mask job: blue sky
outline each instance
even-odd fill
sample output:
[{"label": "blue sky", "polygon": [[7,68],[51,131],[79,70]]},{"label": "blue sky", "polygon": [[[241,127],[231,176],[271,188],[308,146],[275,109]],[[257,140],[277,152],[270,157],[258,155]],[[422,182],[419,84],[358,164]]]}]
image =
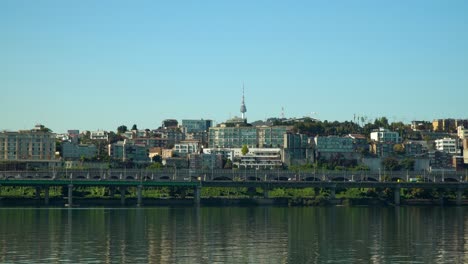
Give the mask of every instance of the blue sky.
[{"label": "blue sky", "polygon": [[352,120],[354,114],[372,118],[385,116],[392,120],[408,122],[414,119],[430,120],[443,117],[468,118],[468,1],[240,1],[42,1],[0,0],[0,129],[18,130],[31,128],[38,122],[58,133],[68,129],[95,130],[99,129],[114,130],[121,124],[129,126],[137,124],[139,128],[157,128],[165,118],[212,119],[219,123],[239,113],[243,81],[246,89],[247,116],[250,121],[280,116],[282,106],[286,117],[312,116],[324,120]]}]

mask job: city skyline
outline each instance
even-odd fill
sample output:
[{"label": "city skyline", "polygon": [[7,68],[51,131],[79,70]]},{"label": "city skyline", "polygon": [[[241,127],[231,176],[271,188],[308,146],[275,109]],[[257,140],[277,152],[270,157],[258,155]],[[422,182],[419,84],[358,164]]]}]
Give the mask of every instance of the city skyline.
[{"label": "city skyline", "polygon": [[59,133],[72,129],[89,130],[114,130],[119,126],[137,124],[139,128],[155,128],[165,119],[210,119],[220,123],[233,116],[239,116],[244,81],[246,116],[250,122],[280,116],[293,117],[310,116],[321,120],[338,121],[353,120],[354,115],[366,116],[370,119],[385,116],[391,121],[430,120],[440,118],[468,118],[466,102],[468,59],[468,3],[464,1],[423,1],[380,3],[370,1],[354,2],[257,2],[220,3],[213,1],[186,4],[143,2],[138,4],[112,1],[68,3],[52,1],[31,2],[1,1],[0,8],[0,64],[1,109],[0,129],[16,130],[32,128],[38,122]]}]

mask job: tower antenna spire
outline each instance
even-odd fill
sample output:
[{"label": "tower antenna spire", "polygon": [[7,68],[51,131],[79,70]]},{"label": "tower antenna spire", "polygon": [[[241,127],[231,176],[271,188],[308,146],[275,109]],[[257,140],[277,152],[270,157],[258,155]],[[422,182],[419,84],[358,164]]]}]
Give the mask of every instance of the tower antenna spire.
[{"label": "tower antenna spire", "polygon": [[245,104],[245,94],[244,81],[242,84],[242,100],[240,110],[242,119],[245,119],[245,114],[247,111]]}]

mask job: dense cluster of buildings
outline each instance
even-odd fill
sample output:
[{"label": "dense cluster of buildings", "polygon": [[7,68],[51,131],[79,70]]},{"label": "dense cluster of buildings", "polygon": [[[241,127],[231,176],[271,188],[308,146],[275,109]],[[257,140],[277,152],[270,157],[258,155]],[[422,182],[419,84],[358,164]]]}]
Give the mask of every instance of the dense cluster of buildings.
[{"label": "dense cluster of buildings", "polygon": [[382,128],[372,131],[369,135],[351,134],[345,136],[329,135],[318,135],[311,137],[294,131],[293,126],[281,125],[249,124],[245,115],[247,110],[242,97],[241,117],[235,117],[215,126],[211,120],[198,119],[194,120],[185,119],[180,123],[173,119],[164,120],[159,128],[142,130],[134,129],[117,133],[104,131],[86,131],[70,130],[64,134],[54,134],[40,125],[30,130],[12,132],[0,131],[0,164],[24,164],[28,167],[78,166],[84,162],[91,164],[104,163],[99,157],[108,157],[105,162],[116,162],[146,165],[157,162],[166,167],[202,169],[241,168],[269,169],[295,165],[314,164],[330,161],[340,161],[339,165],[363,165],[372,170],[380,169],[385,158],[394,157],[399,160],[410,159],[414,162],[413,170],[451,170],[468,168],[468,120],[438,119],[433,122],[413,121],[410,130],[424,132],[425,140],[410,140],[403,138],[401,133]]}]

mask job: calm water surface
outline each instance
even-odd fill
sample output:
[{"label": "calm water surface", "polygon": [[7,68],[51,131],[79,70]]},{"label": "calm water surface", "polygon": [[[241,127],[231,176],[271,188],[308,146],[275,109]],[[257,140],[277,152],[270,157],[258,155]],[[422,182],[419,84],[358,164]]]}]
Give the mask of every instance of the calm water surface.
[{"label": "calm water surface", "polygon": [[175,207],[158,207],[154,208],[111,208],[81,209],[0,208],[0,263],[468,263],[468,208],[458,207],[302,207],[295,208],[279,207]]}]

